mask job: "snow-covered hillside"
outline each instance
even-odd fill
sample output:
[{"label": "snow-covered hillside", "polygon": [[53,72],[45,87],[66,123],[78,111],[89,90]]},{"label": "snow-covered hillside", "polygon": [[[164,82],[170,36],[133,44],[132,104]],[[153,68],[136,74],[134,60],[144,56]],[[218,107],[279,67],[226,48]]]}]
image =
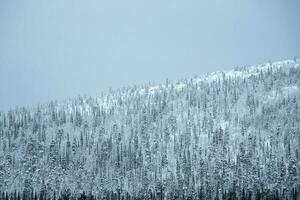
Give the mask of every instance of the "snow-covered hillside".
[{"label": "snow-covered hillside", "polygon": [[112,192],[124,198],[128,195],[142,199],[172,199],[199,198],[208,199],[221,198],[229,194],[234,194],[238,197],[263,193],[270,192],[289,198],[294,195],[300,180],[300,63],[296,59],[247,67],[240,67],[233,70],[213,73],[174,83],[168,81],[158,86],[129,87],[108,93],[96,98],[81,97],[62,103],[53,102],[30,109],[19,108],[0,115],[0,191],[11,192],[18,191],[27,193],[36,192],[51,198],[56,194],[67,191],[75,195],[84,191],[100,198]]}]

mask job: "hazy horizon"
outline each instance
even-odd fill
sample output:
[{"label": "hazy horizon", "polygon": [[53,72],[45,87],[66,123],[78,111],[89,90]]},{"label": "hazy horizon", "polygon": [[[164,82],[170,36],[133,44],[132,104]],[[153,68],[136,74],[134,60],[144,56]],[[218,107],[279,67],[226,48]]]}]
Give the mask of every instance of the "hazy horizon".
[{"label": "hazy horizon", "polygon": [[106,91],[110,88],[115,89],[136,84],[159,83],[167,79],[175,81],[185,78],[189,78],[218,70],[226,70],[237,66],[254,65],[271,61],[278,61],[300,56],[300,2],[295,0],[289,0],[282,2],[269,0],[262,2],[257,0],[238,2],[232,0],[228,1],[158,1],[114,1],[108,2],[92,0],[88,1],[61,1],[57,0],[49,1],[28,0],[24,1],[14,0],[0,3],[0,111],[5,111],[15,107],[29,106],[45,103],[53,100],[62,101],[80,95],[94,96]]}]

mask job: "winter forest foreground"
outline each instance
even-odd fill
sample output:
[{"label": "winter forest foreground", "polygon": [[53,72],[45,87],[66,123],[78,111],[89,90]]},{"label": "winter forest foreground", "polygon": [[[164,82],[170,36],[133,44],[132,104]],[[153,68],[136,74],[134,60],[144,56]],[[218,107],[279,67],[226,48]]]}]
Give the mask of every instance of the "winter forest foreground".
[{"label": "winter forest foreground", "polygon": [[0,114],[0,199],[26,200],[33,199],[45,200],[66,199],[213,199],[300,199],[300,63],[297,59],[246,67],[239,67],[229,71],[217,72],[173,83],[168,81],[159,85],[135,86],[120,89],[103,94],[96,98],[88,97],[80,97],[64,102],[52,102],[32,108],[18,108]]}]

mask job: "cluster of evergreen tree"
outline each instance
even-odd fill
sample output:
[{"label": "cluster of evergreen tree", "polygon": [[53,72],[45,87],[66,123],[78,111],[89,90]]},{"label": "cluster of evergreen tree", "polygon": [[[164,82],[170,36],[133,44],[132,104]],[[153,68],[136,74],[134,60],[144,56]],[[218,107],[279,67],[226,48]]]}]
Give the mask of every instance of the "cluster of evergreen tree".
[{"label": "cluster of evergreen tree", "polygon": [[[192,196],[179,196],[174,193],[169,194],[167,198],[165,194],[158,191],[149,191],[146,197],[144,193],[139,196],[132,196],[127,192],[125,193],[109,191],[105,191],[104,194],[96,196],[91,193],[87,195],[84,191],[81,193],[72,193],[68,190],[62,192],[58,195],[54,192],[52,196],[48,197],[45,193],[41,192],[38,194],[32,191],[29,194],[24,191],[21,194],[18,192],[9,193],[1,192],[0,200],[45,200],[49,199],[54,200],[94,200],[98,199],[103,200],[145,200],[143,199],[152,200],[162,200],[168,198],[174,200],[178,199],[199,200],[203,200],[207,199],[203,190],[203,188],[194,195]],[[230,190],[225,192],[220,195],[215,196],[214,200],[274,200],[289,199],[294,200],[298,200],[300,196],[300,188],[299,186],[296,188],[294,188],[290,191],[284,191],[281,193],[277,190],[258,191],[245,190],[244,188],[239,191],[233,188]]]},{"label": "cluster of evergreen tree", "polygon": [[[226,72],[218,72],[205,76],[173,83],[169,81],[157,86],[130,87],[110,92],[98,98],[82,97],[63,103],[53,102],[33,108],[19,108],[6,112],[0,112],[0,191],[4,192],[1,198],[18,199],[33,199],[78,198],[85,192],[89,198],[106,199],[264,199],[299,198],[300,166],[300,72],[299,61],[285,61],[252,67],[245,67]],[[53,195],[62,193],[69,190],[68,197]]]}]

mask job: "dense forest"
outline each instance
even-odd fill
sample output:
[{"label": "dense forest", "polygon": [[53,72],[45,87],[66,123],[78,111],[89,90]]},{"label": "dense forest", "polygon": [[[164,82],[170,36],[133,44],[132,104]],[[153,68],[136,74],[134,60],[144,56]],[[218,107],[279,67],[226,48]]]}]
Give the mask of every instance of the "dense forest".
[{"label": "dense forest", "polygon": [[283,61],[252,66],[238,67],[229,71],[217,72],[173,83],[168,80],[159,85],[133,86],[111,91],[96,98],[88,97],[79,97],[60,103],[54,101],[31,108],[18,108],[5,112],[0,112],[0,200],[57,199],[174,199],[300,199],[300,62],[296,60]]}]

